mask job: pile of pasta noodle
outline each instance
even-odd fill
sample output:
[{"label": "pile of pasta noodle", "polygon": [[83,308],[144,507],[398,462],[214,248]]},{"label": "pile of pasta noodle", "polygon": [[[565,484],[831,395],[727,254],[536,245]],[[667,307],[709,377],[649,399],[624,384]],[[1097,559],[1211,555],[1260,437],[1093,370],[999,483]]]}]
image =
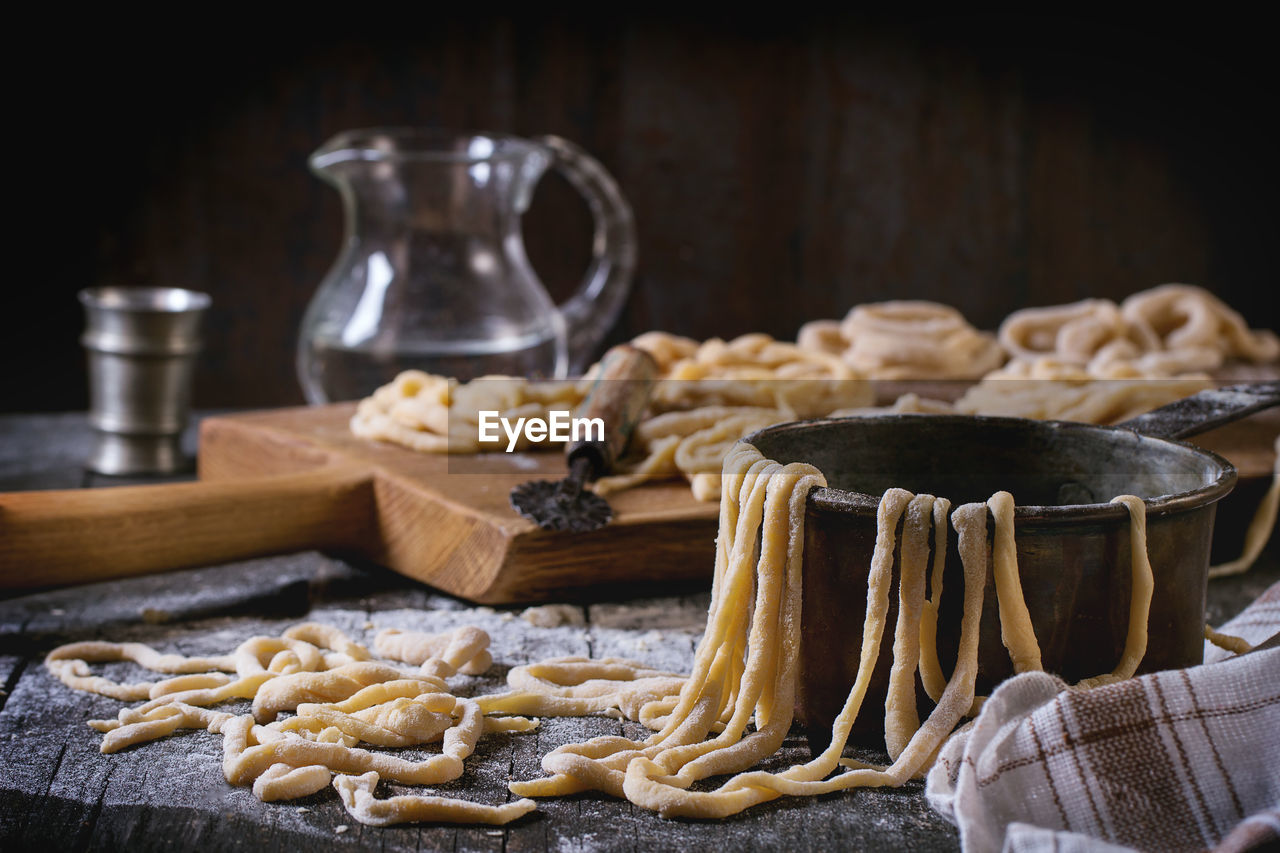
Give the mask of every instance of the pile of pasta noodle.
[{"label": "pile of pasta noodle", "polygon": [[1005,354],[993,335],[976,330],[956,308],[932,302],[899,300],[855,306],[842,321],[818,320],[807,323],[798,331],[797,344],[803,349],[831,354],[874,379],[899,380],[976,379],[999,367],[1005,360]]},{"label": "pile of pasta noodle", "polygon": [[[811,488],[825,485],[823,474],[809,464],[773,462],[747,443],[738,443],[725,459],[714,579],[706,628],[688,676],[658,671],[628,660],[567,657],[511,668],[507,692],[466,699],[454,695],[444,680],[455,673],[480,673],[491,664],[486,634],[472,627],[437,636],[384,630],[373,643],[378,654],[416,669],[380,661],[333,627],[308,622],[279,637],[254,637],[225,657],[199,658],[165,655],[140,644],[77,643],[51,651],[45,665],[67,685],[142,704],[89,724],[105,734],[101,750],[108,753],[184,729],[206,729],[224,736],[224,774],[230,783],[250,785],[261,800],[283,800],[309,795],[332,783],[353,818],[373,826],[409,821],[510,822],[534,808],[533,797],[601,790],[666,816],[723,817],[780,796],[814,795],[852,788],[898,785],[925,772],[945,739],[982,704],[975,694],[980,620],[989,575],[993,575],[1002,637],[1017,672],[1041,668],[1040,651],[1020,586],[1013,526],[1014,500],[1006,491],[953,510],[945,498],[890,488],[880,499],[856,677],[833,728],[830,746],[812,760],[777,773],[751,769],[777,752],[792,725],[800,647],[805,502]],[[425,786],[454,779],[486,731],[525,731],[537,724],[527,716],[619,713],[655,731],[642,742],[612,735],[553,749],[541,762],[549,777],[509,783],[519,801],[493,806],[434,796],[376,797],[378,779]],[[1145,655],[1153,578],[1147,555],[1145,505],[1127,494],[1113,499],[1130,513],[1131,610],[1126,642],[1115,669],[1077,685],[1086,688],[1132,677]],[[871,766],[842,755],[884,643],[891,642],[892,665],[884,714],[887,766]],[[950,677],[944,676],[935,642],[949,527],[954,527],[965,580],[958,652]],[[90,673],[89,662],[128,660],[177,677],[152,683],[120,684]],[[417,761],[364,748],[413,746],[441,740],[442,753]],[[251,714],[235,714],[210,707],[233,699],[252,699]],[[922,720],[917,702],[917,676],[932,705]],[[894,586],[898,611],[891,641],[885,637]],[[693,784],[711,777],[728,777],[712,790],[693,790]]]},{"label": "pile of pasta noodle", "polygon": [[1280,339],[1269,330],[1251,330],[1241,315],[1203,288],[1182,284],[1165,284],[1130,296],[1118,305],[1108,300],[1092,299],[1054,307],[1023,309],[1012,314],[1001,324],[998,339],[1013,359],[1026,365],[1016,368],[1016,376],[1070,366],[1096,378],[1165,378],[1222,367],[1230,358],[1264,364],[1280,358]]},{"label": "pile of pasta noodle", "polygon": [[[186,729],[203,729],[223,735],[223,773],[232,785],[250,785],[260,801],[290,800],[309,795],[333,785],[351,816],[364,824],[379,825],[421,820],[504,824],[536,807],[529,799],[494,806],[442,797],[410,795],[379,799],[373,794],[379,779],[414,785],[435,785],[458,778],[481,737],[487,732],[531,730],[537,722],[520,717],[489,715],[473,700],[455,696],[444,679],[459,673],[480,674],[492,665],[486,633],[472,626],[437,635],[387,630],[375,637],[377,654],[411,667],[374,659],[370,651],[330,625],[307,623],[286,630],[281,637],[251,637],[226,656],[194,657],[161,653],[141,643],[79,642],[56,648],[46,658],[46,668],[67,686],[141,704],[121,710],[115,719],[89,721],[92,728],[104,733],[101,752],[112,753]],[[174,678],[124,685],[92,673],[89,663],[129,661]],[[441,742],[441,753],[417,761],[364,747],[401,748]],[[239,714],[211,707],[238,700],[252,700],[251,712]]]},{"label": "pile of pasta noodle", "polygon": [[[923,301],[893,301],[855,306],[842,321],[820,320],[804,324],[794,345],[759,333],[702,342],[654,331],[631,341],[654,356],[660,376],[647,415],[633,434],[629,451],[614,474],[595,483],[596,491],[608,494],[656,479],[685,477],[699,501],[719,498],[722,459],[736,440],[773,423],[809,417],[859,415],[878,411],[993,415],[1115,424],[1213,385],[1209,372],[1233,360],[1264,364],[1280,360],[1280,341],[1273,332],[1251,330],[1239,315],[1203,288],[1171,283],[1135,294],[1119,304],[1099,299],[1015,312],[1003,322],[997,336],[978,331],[953,307]],[[350,425],[355,434],[429,452],[478,453],[478,410],[490,408],[512,419],[577,406],[596,368],[579,382],[536,382],[497,376],[469,383],[409,370],[360,403]],[[888,408],[872,409],[876,390],[870,381],[980,379],[955,400],[931,399],[905,389]]]},{"label": "pile of pasta noodle", "polygon": [[[658,380],[651,397],[648,415],[633,434],[631,458],[623,463],[621,472],[596,484],[599,492],[617,491],[648,479],[685,476],[700,499],[718,498],[721,462],[730,445],[751,431],[780,421],[819,416],[844,408],[870,405],[874,392],[863,375],[833,355],[813,352],[762,334],[747,334],[732,340],[711,339],[703,342],[661,332],[649,332],[631,342],[651,355],[658,366]],[[551,409],[570,409],[580,404],[599,365],[577,381],[539,382],[510,377],[487,377],[467,383],[418,371],[407,371],[360,403],[350,425],[355,435],[392,442],[423,452],[477,453],[479,410],[499,411],[504,418],[547,417]],[[528,447],[522,434],[517,449]]]},{"label": "pile of pasta noodle", "polygon": [[[510,784],[513,794],[536,797],[599,789],[665,815],[719,819],[780,796],[813,795],[859,787],[896,786],[922,774],[953,729],[981,706],[975,690],[980,619],[988,573],[993,573],[1004,642],[1017,672],[1040,668],[1040,652],[1020,587],[1013,530],[1013,497],[1001,491],[989,500],[952,509],[948,500],[890,488],[880,500],[856,679],[833,726],[830,746],[812,760],[776,773],[751,769],[777,752],[792,724],[800,643],[805,500],[812,487],[826,485],[823,475],[809,464],[772,462],[747,443],[738,443],[725,459],[716,564],[706,632],[696,651],[693,669],[676,696],[640,688],[640,703],[625,675],[601,664],[555,681],[553,672],[530,672],[543,677],[534,687],[489,700],[487,707],[517,714],[575,712],[586,697],[597,703],[613,688],[612,707],[656,731],[648,740],[602,737],[557,748],[542,759],[548,778]],[[1132,608],[1124,651],[1114,670],[1079,684],[1083,689],[1131,677],[1145,654],[1153,575],[1146,555],[1145,504],[1133,495],[1115,498],[1131,513]],[[883,645],[895,573],[898,601],[885,720],[885,746],[891,763],[882,767],[849,760],[843,754]],[[958,653],[950,679],[943,676],[935,644],[948,525],[954,526],[963,566],[963,610]],[[916,696],[917,674],[934,706],[921,721]],[[729,776],[712,790],[692,790],[695,782]],[[988,514],[994,521],[993,548],[988,549]]]},{"label": "pile of pasta noodle", "polygon": [[1132,295],[1119,304],[1103,299],[1089,299],[1065,305],[1021,310],[1007,317],[999,329],[999,341],[1012,358],[1000,369],[987,374],[979,384],[969,389],[954,407],[959,412],[1073,420],[1102,424],[1117,423],[1213,385],[1210,373],[1233,361],[1267,364],[1280,358],[1280,340],[1269,330],[1251,330],[1240,315],[1203,288],[1181,284],[1167,284]]}]

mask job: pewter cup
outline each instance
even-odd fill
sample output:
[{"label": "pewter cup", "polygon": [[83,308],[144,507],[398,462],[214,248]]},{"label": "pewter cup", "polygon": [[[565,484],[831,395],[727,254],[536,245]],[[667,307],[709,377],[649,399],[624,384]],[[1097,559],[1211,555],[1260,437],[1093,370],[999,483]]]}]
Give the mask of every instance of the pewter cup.
[{"label": "pewter cup", "polygon": [[142,287],[104,287],[81,291],[79,297],[86,310],[87,326],[81,340],[88,353],[91,402],[89,420],[95,432],[95,445],[86,466],[91,470],[109,475],[162,474],[181,470],[185,465],[179,442],[189,419],[191,379],[195,356],[200,349],[199,327],[202,315],[211,302],[207,294],[178,288]]}]

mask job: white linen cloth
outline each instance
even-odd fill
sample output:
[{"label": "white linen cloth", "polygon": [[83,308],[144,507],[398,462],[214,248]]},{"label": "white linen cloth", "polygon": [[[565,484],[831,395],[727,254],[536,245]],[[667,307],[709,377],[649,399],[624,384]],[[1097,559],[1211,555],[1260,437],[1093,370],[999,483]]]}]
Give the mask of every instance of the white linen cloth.
[{"label": "white linen cloth", "polygon": [[[958,826],[964,851],[1111,851],[1128,848],[1144,850],[1252,850],[1280,843],[1280,647],[1234,655],[1213,647],[1205,652],[1206,665],[1151,674],[1093,690],[1073,690],[1056,677],[1038,671],[1017,675],[995,690],[970,728],[958,732],[945,744],[927,778],[926,793],[932,806]],[[1220,630],[1257,645],[1280,632],[1280,584],[1276,584]]]}]

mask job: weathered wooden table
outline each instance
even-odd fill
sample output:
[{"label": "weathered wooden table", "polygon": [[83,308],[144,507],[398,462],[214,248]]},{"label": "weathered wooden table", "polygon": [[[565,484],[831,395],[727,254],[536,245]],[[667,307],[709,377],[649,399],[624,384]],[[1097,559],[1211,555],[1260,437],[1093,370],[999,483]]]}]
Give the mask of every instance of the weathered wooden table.
[{"label": "weathered wooden table", "polygon": [[[927,806],[919,781],[897,789],[865,790],[810,799],[780,799],[721,822],[670,821],[601,794],[587,794],[540,801],[538,811],[503,829],[441,825],[370,828],[351,820],[330,788],[302,801],[267,805],[224,781],[219,736],[192,731],[106,757],[97,750],[101,736],[84,725],[91,718],[114,716],[121,702],[66,688],[47,674],[40,659],[54,645],[84,639],[134,640],[187,654],[222,652],[255,633],[275,633],[304,619],[336,624],[366,644],[383,627],[437,630],[473,623],[490,632],[496,664],[492,677],[459,681],[475,693],[496,690],[507,667],[556,654],[621,655],[679,671],[688,670],[709,597],[698,589],[629,603],[599,601],[571,611],[582,623],[538,628],[511,611],[472,607],[380,569],[311,552],[0,600],[0,849],[325,849],[358,846],[395,850],[698,850],[955,849],[959,840],[953,828]],[[81,415],[0,416],[0,491],[107,486],[115,481],[82,473],[90,433]],[[545,720],[535,733],[486,736],[461,779],[436,790],[485,802],[506,802],[508,779],[540,777],[539,758],[557,745],[603,734],[642,735],[640,726],[603,717]],[[1213,583],[1209,619],[1219,624],[1280,577],[1280,557],[1274,543],[1251,574]],[[803,738],[795,732],[771,766],[779,768],[809,756]],[[112,665],[107,672],[123,678],[142,674],[127,665]]]}]

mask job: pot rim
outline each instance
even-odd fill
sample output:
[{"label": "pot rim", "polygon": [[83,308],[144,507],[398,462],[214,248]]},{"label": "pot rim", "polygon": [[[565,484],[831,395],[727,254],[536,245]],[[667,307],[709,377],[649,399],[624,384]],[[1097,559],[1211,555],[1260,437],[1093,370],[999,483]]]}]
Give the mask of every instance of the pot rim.
[{"label": "pot rim", "polygon": [[[833,423],[888,421],[905,424],[915,422],[956,422],[1014,426],[1025,428],[1111,433],[1119,432],[1132,434],[1143,440],[1173,445],[1207,459],[1220,469],[1216,480],[1193,490],[1143,499],[1148,516],[1173,514],[1210,506],[1227,495],[1235,486],[1239,475],[1233,464],[1218,454],[1187,442],[1145,435],[1122,427],[1096,425],[1070,421],[995,416],[900,413],[885,413],[837,418],[825,417],[785,422],[769,426],[744,437],[740,441],[755,444],[758,438]],[[1128,509],[1120,503],[1095,503],[1089,504],[1037,505],[1015,505],[1015,521],[1063,523],[1070,522],[1113,521],[1128,518]],[[813,487],[806,501],[810,510],[875,516],[881,497],[834,487]]]}]

